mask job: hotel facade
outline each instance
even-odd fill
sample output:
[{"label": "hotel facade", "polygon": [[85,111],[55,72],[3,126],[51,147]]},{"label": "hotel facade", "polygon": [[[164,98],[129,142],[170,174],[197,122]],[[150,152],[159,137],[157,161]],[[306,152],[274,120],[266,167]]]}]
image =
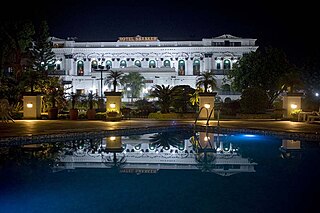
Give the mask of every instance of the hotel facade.
[{"label": "hotel facade", "polygon": [[[112,91],[112,85],[105,84],[105,80],[110,70],[123,72],[125,75],[131,72],[139,72],[145,79],[145,87],[141,93],[141,98],[147,95],[153,85],[168,85],[172,86],[181,85],[188,85],[194,88],[196,87],[196,79],[202,72],[210,70],[213,71],[216,77],[218,87],[217,91],[223,102],[226,98],[235,99],[239,98],[239,94],[219,89],[224,84],[231,84],[227,78],[228,72],[239,59],[246,53],[254,51],[258,48],[255,43],[256,39],[237,37],[227,34],[212,38],[205,38],[200,41],[161,41],[156,37],[143,37],[139,36],[131,37],[119,37],[118,41],[114,42],[80,42],[70,39],[65,40],[52,37],[53,49],[56,56],[56,69],[50,75],[60,75],[64,83],[71,87],[71,91],[86,94],[91,91],[100,96],[106,91]],[[123,88],[120,84],[117,88],[120,92]]]}]

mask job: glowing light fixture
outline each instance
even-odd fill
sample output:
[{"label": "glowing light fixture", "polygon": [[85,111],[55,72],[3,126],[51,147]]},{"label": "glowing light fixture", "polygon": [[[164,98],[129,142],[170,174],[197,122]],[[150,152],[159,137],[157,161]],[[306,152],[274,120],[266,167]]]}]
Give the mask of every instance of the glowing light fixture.
[{"label": "glowing light fixture", "polygon": [[209,103],[205,103],[207,104],[204,104],[204,107],[207,109],[209,109],[211,105]]},{"label": "glowing light fixture", "polygon": [[109,107],[113,109],[117,106],[116,105],[115,103],[112,103],[108,106],[111,106]]},{"label": "glowing light fixture", "polygon": [[30,102],[31,103],[27,103],[26,107],[27,105],[27,108],[32,108],[33,106],[34,105]]},{"label": "glowing light fixture", "polygon": [[110,139],[112,141],[116,140],[116,137],[115,136],[111,136]]},{"label": "glowing light fixture", "polygon": [[319,94],[320,93],[315,93],[315,97],[316,95],[318,98]]},{"label": "glowing light fixture", "polygon": [[297,107],[297,105],[296,104],[292,104],[290,105],[292,109],[296,109]]},{"label": "glowing light fixture", "polygon": [[205,135],[204,140],[206,142],[210,140],[210,137],[206,136]]}]

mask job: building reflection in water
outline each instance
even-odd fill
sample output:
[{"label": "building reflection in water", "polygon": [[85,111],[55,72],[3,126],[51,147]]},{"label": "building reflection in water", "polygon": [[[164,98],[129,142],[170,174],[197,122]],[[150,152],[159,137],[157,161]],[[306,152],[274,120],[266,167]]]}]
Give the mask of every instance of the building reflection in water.
[{"label": "building reflection in water", "polygon": [[183,170],[199,170],[203,172],[210,172],[224,176],[228,176],[243,172],[255,172],[256,163],[248,159],[241,156],[237,147],[233,147],[232,143],[228,143],[226,135],[204,132],[198,132],[191,136],[183,137],[181,133],[167,132],[162,133],[127,136],[113,136],[100,139],[91,139],[73,142],[63,148],[57,161],[55,168],[56,171],[67,169],[86,168],[111,168],[116,169],[122,173],[155,173],[161,170],[168,169]]}]

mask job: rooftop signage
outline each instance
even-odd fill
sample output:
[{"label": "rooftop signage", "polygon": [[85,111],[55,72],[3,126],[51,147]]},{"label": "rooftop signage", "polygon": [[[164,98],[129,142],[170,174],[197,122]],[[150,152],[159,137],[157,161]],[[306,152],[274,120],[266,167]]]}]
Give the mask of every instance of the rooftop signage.
[{"label": "rooftop signage", "polygon": [[134,37],[119,37],[118,40],[120,42],[143,42],[158,41],[158,37],[148,36],[149,37],[136,36]]}]

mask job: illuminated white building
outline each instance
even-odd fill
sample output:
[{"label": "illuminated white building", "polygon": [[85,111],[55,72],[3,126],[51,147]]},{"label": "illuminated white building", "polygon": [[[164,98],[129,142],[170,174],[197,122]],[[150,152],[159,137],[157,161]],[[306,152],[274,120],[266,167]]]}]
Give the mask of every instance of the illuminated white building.
[{"label": "illuminated white building", "polygon": [[[78,42],[74,40],[64,40],[52,37],[53,50],[56,55],[56,70],[53,74],[60,75],[66,83],[72,84],[72,91],[86,93],[92,91],[100,96],[102,91],[111,91],[111,88],[101,80],[101,75],[104,80],[108,74],[107,67],[114,71],[121,71],[125,74],[132,72],[139,72],[146,80],[146,84],[141,97],[143,97],[150,89],[154,84],[165,85],[189,85],[195,89],[196,79],[199,74],[204,71],[212,70],[216,76],[218,86],[230,83],[225,79],[228,72],[244,53],[254,51],[258,48],[255,44],[256,39],[245,38],[241,38],[226,34],[218,37],[210,38],[205,38],[200,41],[161,41],[156,37],[120,37],[117,42]],[[232,96],[232,93],[224,93],[217,91],[223,100],[228,97],[234,99],[239,96]],[[100,68],[105,71],[95,71]],[[117,88],[121,90],[121,85]]]}]

